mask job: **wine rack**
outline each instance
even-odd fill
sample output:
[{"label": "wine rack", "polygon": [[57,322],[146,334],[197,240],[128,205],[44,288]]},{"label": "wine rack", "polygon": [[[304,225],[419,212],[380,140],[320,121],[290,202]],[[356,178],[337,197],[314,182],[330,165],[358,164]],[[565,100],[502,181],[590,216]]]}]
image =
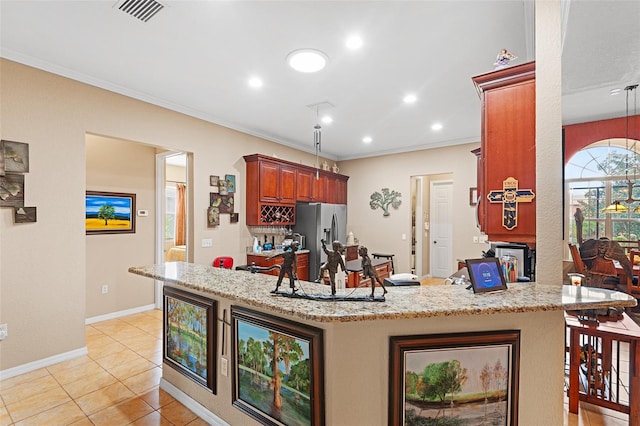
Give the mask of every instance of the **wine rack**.
[{"label": "wine rack", "polygon": [[282,225],[295,224],[295,206],[281,205],[261,204],[260,209],[260,223],[263,224]]}]

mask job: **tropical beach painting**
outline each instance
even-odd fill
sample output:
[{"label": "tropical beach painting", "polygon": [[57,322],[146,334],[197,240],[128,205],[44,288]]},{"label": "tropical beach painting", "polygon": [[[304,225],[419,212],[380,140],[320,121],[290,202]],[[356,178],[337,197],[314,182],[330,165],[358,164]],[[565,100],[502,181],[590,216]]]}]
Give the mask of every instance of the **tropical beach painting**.
[{"label": "tropical beach painting", "polygon": [[442,335],[395,337],[391,339],[391,356],[390,425],[441,425],[445,426],[478,425],[513,425],[517,423],[517,396],[519,340],[519,331],[468,333]]},{"label": "tropical beach painting", "polygon": [[135,233],[135,209],[136,195],[133,194],[108,192],[86,191],[85,207],[86,205],[85,222],[86,234],[115,233]]},{"label": "tropical beach painting", "polygon": [[322,330],[245,309],[234,307],[232,311],[234,339],[234,391],[233,404],[262,423],[266,424],[295,426],[300,425],[324,425],[322,355]]},{"label": "tropical beach painting", "polygon": [[216,301],[169,287],[164,287],[164,310],[165,314],[164,329],[164,359],[166,363],[191,379],[215,392],[215,383],[213,379],[215,377],[213,357],[214,353],[215,332],[213,324],[215,316]]}]

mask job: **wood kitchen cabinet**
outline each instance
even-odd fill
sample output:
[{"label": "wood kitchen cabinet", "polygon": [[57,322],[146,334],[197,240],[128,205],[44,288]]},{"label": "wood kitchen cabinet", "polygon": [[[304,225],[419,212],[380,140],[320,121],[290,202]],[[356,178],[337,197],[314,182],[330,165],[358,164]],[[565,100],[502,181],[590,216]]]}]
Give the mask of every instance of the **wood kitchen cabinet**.
[{"label": "wood kitchen cabinet", "polygon": [[246,164],[246,222],[248,226],[271,225],[295,225],[295,202],[318,202],[340,204],[347,204],[347,186],[348,176],[317,169],[314,167],[302,165],[258,154],[244,156]]},{"label": "wood kitchen cabinet", "polygon": [[317,180],[316,169],[307,169],[299,168],[297,172],[297,189],[296,198],[298,202],[324,202],[324,189],[319,178]]},{"label": "wood kitchen cabinet", "polygon": [[473,153],[477,155],[478,177],[478,196],[477,215],[479,227],[491,241],[523,242],[535,247],[536,223],[536,172],[535,61],[472,77],[481,99],[481,148]]},{"label": "wood kitchen cabinet", "polygon": [[[297,270],[296,268],[298,280],[309,281],[309,252],[304,252],[302,253],[297,253]],[[283,259],[279,257],[267,260],[268,255],[257,255],[247,254],[247,265],[251,265],[255,262],[255,266],[266,267],[276,265],[280,265],[283,263]],[[266,274],[277,276],[279,275],[279,269],[274,269],[274,270],[262,272]],[[289,285],[288,277],[285,276],[282,285]]]},{"label": "wood kitchen cabinet", "polygon": [[323,182],[324,184],[324,202],[332,204],[347,204],[347,180],[341,175],[330,173],[332,174],[325,174]]},{"label": "wood kitchen cabinet", "polygon": [[295,204],[296,200],[296,168],[289,165],[284,164],[264,159],[258,160],[259,168],[259,196],[261,202],[284,204]]}]

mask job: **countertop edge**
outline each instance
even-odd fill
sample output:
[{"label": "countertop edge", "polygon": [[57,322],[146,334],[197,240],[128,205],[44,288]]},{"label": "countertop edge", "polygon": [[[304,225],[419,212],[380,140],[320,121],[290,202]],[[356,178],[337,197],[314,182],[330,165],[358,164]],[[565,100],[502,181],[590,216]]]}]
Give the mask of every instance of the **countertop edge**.
[{"label": "countertop edge", "polygon": [[[608,308],[612,306],[619,307],[634,307],[637,303],[635,299],[623,293],[600,289],[583,288],[578,290],[571,286],[512,283],[505,293],[474,294],[462,286],[412,286],[408,288],[390,288],[384,302],[370,301],[322,301],[283,297],[270,294],[278,278],[273,276],[214,268],[209,266],[179,262],[169,262],[163,264],[128,268],[130,273],[162,281],[171,285],[204,293],[305,320],[325,323],[432,318],[451,316],[485,315]],[[326,293],[329,287],[309,282],[302,282],[303,290],[318,290]],[[287,291],[289,283],[286,279],[280,287]],[[362,289],[361,294],[370,294],[370,289]],[[382,290],[378,288],[375,294],[380,295]]]}]

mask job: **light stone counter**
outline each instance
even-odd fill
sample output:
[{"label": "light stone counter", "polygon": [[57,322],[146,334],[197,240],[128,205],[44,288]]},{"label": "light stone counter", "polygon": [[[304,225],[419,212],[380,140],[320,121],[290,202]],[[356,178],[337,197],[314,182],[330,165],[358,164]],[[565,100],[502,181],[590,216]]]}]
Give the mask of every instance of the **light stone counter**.
[{"label": "light stone counter", "polygon": [[[131,267],[128,272],[163,281],[169,284],[266,309],[270,311],[318,322],[349,322],[385,319],[389,320],[455,316],[589,309],[612,307],[631,307],[636,305],[636,299],[623,293],[601,289],[560,285],[542,285],[534,283],[510,283],[506,291],[492,293],[476,294],[459,285],[389,287],[385,302],[341,301],[337,302],[310,300],[277,296],[270,293],[275,287],[277,277],[240,271],[222,269],[196,264],[181,262],[171,262],[158,265]],[[329,286],[306,282],[298,282],[299,293],[330,294]],[[370,288],[338,290],[338,294],[354,294],[362,296],[370,294]],[[288,279],[280,288],[288,290]],[[376,295],[382,295],[382,290],[377,288]]]}]

